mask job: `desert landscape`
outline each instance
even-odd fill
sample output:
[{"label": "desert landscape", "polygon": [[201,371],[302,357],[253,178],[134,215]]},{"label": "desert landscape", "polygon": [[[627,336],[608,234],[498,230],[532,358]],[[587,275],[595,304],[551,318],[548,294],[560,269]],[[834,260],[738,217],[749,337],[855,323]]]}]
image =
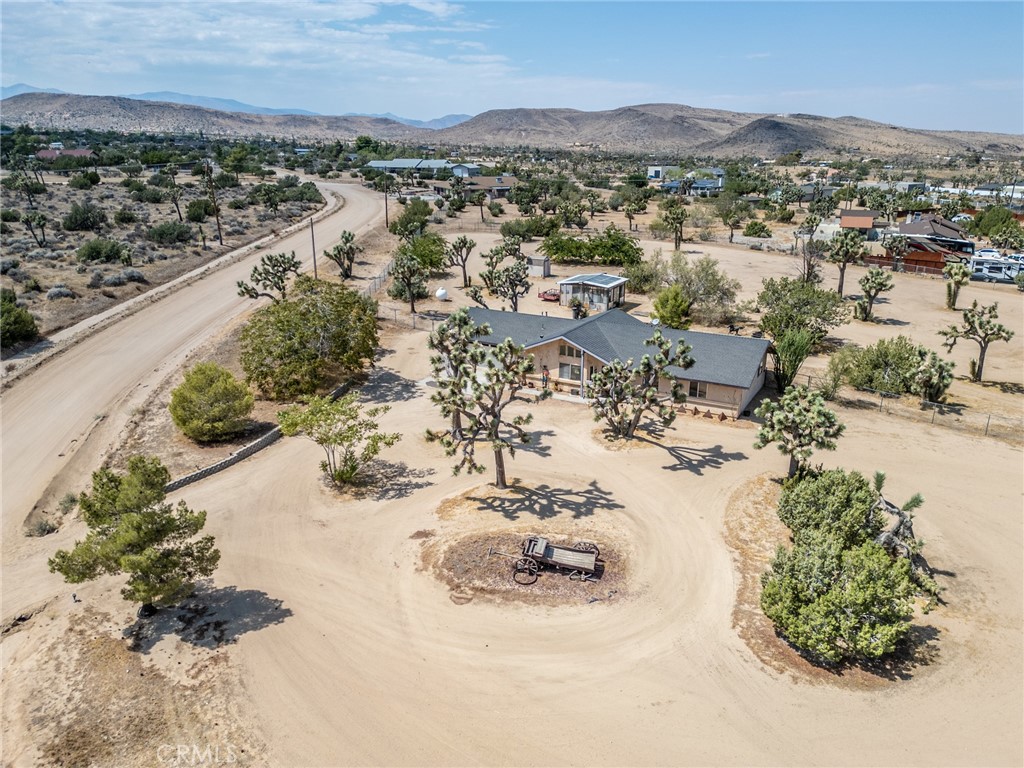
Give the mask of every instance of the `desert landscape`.
[{"label": "desert landscape", "polygon": [[[364,485],[339,493],[318,477],[319,446],[287,437],[237,465],[172,494],[203,510],[223,556],[217,572],[189,601],[143,622],[119,595],[119,578],[69,586],[46,569],[47,557],[84,535],[84,523],[69,514],[51,536],[26,537],[26,522],[88,486],[90,472],[106,461],[118,467],[135,450],[161,456],[177,478],[234,448],[197,449],[172,428],[165,405],[185,366],[211,358],[237,368],[237,330],[256,305],[233,291],[264,252],[294,251],[312,269],[306,228],[221,257],[216,267],[125,302],[108,322],[79,324],[51,335],[44,360],[23,354],[5,362],[3,410],[3,720],[5,765],[690,765],[1020,765],[1024,759],[1022,468],[1024,365],[1024,296],[1011,286],[970,283],[958,303],[999,301],[1000,320],[1018,334],[989,350],[984,385],[965,380],[973,346],[956,345],[955,414],[931,423],[893,407],[865,408],[853,398],[833,404],[847,428],[835,451],[814,455],[826,467],[887,472],[891,498],[926,497],[916,527],[943,592],[937,608],[916,614],[909,648],[885,666],[830,669],[813,664],[780,639],[758,607],[761,574],[787,532],[774,513],[787,460],[773,448],[755,450],[756,424],[748,419],[720,422],[687,414],[625,446],[608,442],[585,404],[567,394],[514,406],[533,415],[532,438],[508,463],[511,488],[498,492],[484,475],[452,475],[452,461],[425,433],[440,426],[426,342],[434,320],[469,302],[454,276],[430,284],[447,288],[451,301],[424,300],[414,329],[406,305],[380,295],[381,349],[359,390],[363,402],[390,406],[382,425],[404,436],[378,460]],[[834,331],[840,341],[865,345],[900,333],[939,351],[938,330],[954,321],[940,279],[898,273],[873,322],[854,321]],[[314,224],[317,246],[328,249],[346,229],[367,243],[352,284],[365,288],[388,259],[381,196],[357,184],[317,181],[330,207]],[[601,580],[582,583],[548,572],[531,588],[511,583],[509,561],[486,552],[511,549],[527,534],[599,543],[607,566]],[[765,277],[795,275],[796,257],[717,242],[697,242],[683,250],[713,256],[752,299]],[[555,277],[536,281],[520,312],[567,312],[535,296],[572,271],[557,265]],[[475,273],[498,235],[472,229]],[[984,413],[1005,428],[986,437],[973,427]],[[650,300],[630,293],[628,310],[645,318]],[[864,269],[853,265],[845,278],[849,294]],[[670,244],[641,239],[647,257]],[[824,287],[836,287],[836,269],[824,264]],[[274,420],[274,404],[261,404],[256,419]],[[821,372],[825,358],[810,359],[805,374]],[[449,240],[460,232],[454,222],[441,229]]]}]

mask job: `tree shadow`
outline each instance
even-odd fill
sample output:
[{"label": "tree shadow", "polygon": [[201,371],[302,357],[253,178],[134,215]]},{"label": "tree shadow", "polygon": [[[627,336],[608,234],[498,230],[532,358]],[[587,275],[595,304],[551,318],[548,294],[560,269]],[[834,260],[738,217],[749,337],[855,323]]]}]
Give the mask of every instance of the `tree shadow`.
[{"label": "tree shadow", "polygon": [[514,446],[517,452],[522,451],[543,457],[547,457],[551,455],[551,445],[541,441],[546,437],[549,438],[554,436],[555,432],[551,430],[538,430],[528,434],[530,437],[530,442],[525,444],[516,442]]},{"label": "tree shadow", "polygon": [[624,509],[624,505],[614,501],[611,493],[600,488],[596,480],[590,482],[585,489],[556,488],[543,484],[533,488],[516,485],[507,489],[515,496],[499,496],[486,498],[475,496],[467,497],[471,501],[477,502],[481,509],[498,512],[511,522],[525,515],[532,515],[542,520],[551,519],[569,511],[575,519],[591,516],[598,510]]},{"label": "tree shadow", "polygon": [[[1008,382],[984,381],[974,382],[986,388],[994,388],[1005,394],[1012,394],[1019,395],[1024,394],[1024,384],[1013,382]],[[968,381],[970,377],[957,377]]]},{"label": "tree shadow", "polygon": [[907,321],[892,318],[881,318],[873,317],[871,321],[878,325],[891,326],[907,326],[911,324]]},{"label": "tree shadow", "polygon": [[675,463],[661,467],[671,471],[687,471],[700,477],[706,469],[719,469],[727,462],[749,459],[747,455],[740,451],[732,453],[725,452],[722,445],[717,445],[707,449],[684,446],[662,446]]},{"label": "tree shadow", "polygon": [[395,354],[396,350],[390,348],[382,347],[378,347],[374,356],[374,363],[378,362],[386,357],[390,356]]},{"label": "tree shadow", "polygon": [[169,635],[176,635],[184,642],[211,649],[236,642],[241,635],[281,623],[293,614],[290,608],[283,607],[282,601],[270,598],[266,593],[258,590],[239,590],[233,586],[216,588],[207,583],[199,585],[193,595],[176,606],[162,609],[151,617],[137,619],[133,626],[125,630],[125,636],[131,638],[131,650],[147,654],[160,640]]},{"label": "tree shadow", "polygon": [[376,368],[371,372],[366,385],[362,391],[363,399],[368,402],[379,403],[403,402],[415,398],[419,390],[417,383],[400,375],[389,369],[383,368]]},{"label": "tree shadow", "polygon": [[346,487],[355,497],[369,496],[379,501],[395,500],[408,497],[418,490],[431,486],[434,482],[424,479],[437,473],[431,468],[422,469],[411,468],[404,462],[393,462],[378,458],[368,464],[360,473],[353,482]]}]

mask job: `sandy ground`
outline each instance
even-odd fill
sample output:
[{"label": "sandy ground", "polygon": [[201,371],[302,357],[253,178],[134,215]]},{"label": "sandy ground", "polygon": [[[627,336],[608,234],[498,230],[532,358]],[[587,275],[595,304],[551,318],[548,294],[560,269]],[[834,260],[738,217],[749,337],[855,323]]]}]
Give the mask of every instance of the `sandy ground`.
[{"label": "sandy ground", "polygon": [[[100,345],[60,356],[4,393],[4,619],[26,616],[2,641],[4,764],[29,765],[68,753],[67,728],[89,722],[119,746],[104,751],[82,736],[79,752],[99,765],[157,765],[167,743],[245,753],[238,763],[282,765],[1016,765],[1024,764],[1022,454],[1017,445],[859,410],[841,409],[848,428],[836,452],[818,456],[825,465],[888,473],[887,490],[897,501],[921,490],[927,502],[916,518],[930,562],[941,571],[945,605],[917,619],[917,654],[891,669],[835,675],[810,666],[775,638],[756,612],[757,576],[780,533],[771,505],[786,460],[773,450],[755,451],[752,427],[682,416],[660,439],[623,450],[603,443],[587,409],[562,399],[521,406],[534,414],[534,441],[508,463],[521,491],[494,495],[485,476],[452,476],[448,457],[422,436],[441,422],[429,400],[426,331],[389,326],[365,397],[392,405],[384,425],[405,435],[376,470],[386,479],[355,495],[334,493],[317,479],[320,448],[300,438],[285,439],[236,467],[179,492],[193,507],[205,509],[222,553],[221,567],[194,608],[162,617],[157,641],[120,636],[134,624],[114,579],[82,585],[73,604],[70,588],[45,571],[45,557],[83,533],[79,522],[41,540],[20,537],[20,520],[46,489],[78,488],[145,395],[131,392],[164,381],[191,348],[225,320],[220,313],[138,362]],[[467,542],[500,542],[526,531],[612,543],[620,570],[617,594],[567,591],[560,601],[526,600],[449,578],[442,553]],[[1012,343],[993,347],[985,374],[1002,388],[957,382],[954,396],[1020,415],[1024,357],[1021,296],[996,286],[968,286],[961,301],[999,299],[1004,321],[1019,331]],[[900,275],[879,316],[908,325],[854,323],[839,334],[860,344],[901,331],[937,349],[935,330],[956,317],[942,308],[942,282]],[[116,669],[137,670],[153,683],[126,689],[145,702],[151,736],[126,743],[124,721],[75,719],[116,690]],[[700,244],[740,277],[749,296],[765,274],[788,274],[794,263],[778,255]],[[37,403],[60,399],[60,382],[90,383],[76,394],[79,421],[40,417]],[[146,330],[142,312],[109,337],[110,344]],[[89,367],[86,357],[118,368],[114,382]],[[87,446],[75,456],[56,458],[71,438]],[[958,346],[953,355],[962,371],[972,350]],[[107,415],[89,438],[90,417],[101,408]],[[149,710],[151,699],[168,702],[159,712]]]}]

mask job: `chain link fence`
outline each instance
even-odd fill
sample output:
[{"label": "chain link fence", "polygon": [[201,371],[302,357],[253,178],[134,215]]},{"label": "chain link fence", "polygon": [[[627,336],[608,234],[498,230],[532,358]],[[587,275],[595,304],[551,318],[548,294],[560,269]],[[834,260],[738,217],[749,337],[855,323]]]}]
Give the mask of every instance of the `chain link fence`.
[{"label": "chain link fence", "polygon": [[[981,436],[992,437],[1016,443],[1024,443],[1024,413],[998,413],[978,411],[967,406],[916,400],[910,396],[870,389],[859,390],[844,386],[834,397],[834,402],[846,408],[874,411],[897,418],[949,428]],[[800,373],[798,381],[811,388],[818,388],[822,383],[820,377]]]}]

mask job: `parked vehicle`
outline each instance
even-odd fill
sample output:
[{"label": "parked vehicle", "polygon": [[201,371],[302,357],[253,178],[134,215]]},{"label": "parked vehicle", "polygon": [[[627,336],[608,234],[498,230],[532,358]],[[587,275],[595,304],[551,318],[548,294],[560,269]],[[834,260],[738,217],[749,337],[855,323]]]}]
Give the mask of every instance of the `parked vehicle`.
[{"label": "parked vehicle", "polygon": [[1015,260],[1003,258],[973,258],[971,262],[971,279],[978,281],[1012,283],[1024,265]]},{"label": "parked vehicle", "polygon": [[538,292],[538,297],[543,301],[559,302],[560,297],[560,291],[558,288],[554,288]]},{"label": "parked vehicle", "polygon": [[979,258],[1001,258],[1002,254],[999,250],[992,248],[986,248],[976,251],[974,255]]}]

